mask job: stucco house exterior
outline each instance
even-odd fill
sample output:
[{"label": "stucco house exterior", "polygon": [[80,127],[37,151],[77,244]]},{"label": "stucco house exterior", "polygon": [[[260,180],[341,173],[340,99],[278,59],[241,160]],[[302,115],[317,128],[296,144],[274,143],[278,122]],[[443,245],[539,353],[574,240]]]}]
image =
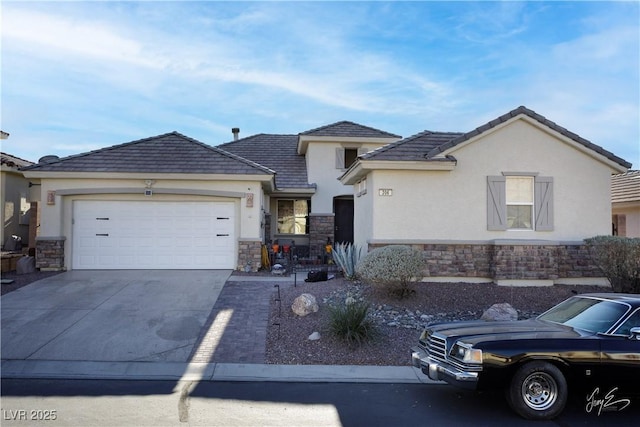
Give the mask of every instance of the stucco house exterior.
[{"label": "stucco house exterior", "polygon": [[640,238],[640,170],[631,170],[625,173],[613,175],[611,181],[612,195],[612,234],[624,237]]},{"label": "stucco house exterior", "polygon": [[522,106],[471,132],[423,132],[408,138],[345,120],[292,135],[259,134],[241,138],[234,127],[234,140],[214,147],[174,132],[60,159],[50,156],[22,171],[26,178],[39,184],[42,220],[37,245],[37,267],[44,269],[143,268],[259,268],[261,246],[277,240],[281,245],[292,244],[300,257],[320,257],[327,242],[353,242],[368,249],[387,244],[410,244],[423,250],[429,265],[426,277],[442,280],[556,282],[596,276],[584,260],[583,238],[611,233],[610,175],[626,172],[630,164]]},{"label": "stucco house exterior", "polygon": [[1,206],[0,213],[2,225],[0,229],[0,241],[4,248],[7,241],[14,235],[20,237],[23,246],[26,247],[30,244],[29,225],[32,212],[32,208],[29,195],[29,181],[25,178],[20,170],[21,167],[25,167],[34,164],[31,162],[17,157],[7,153],[2,152],[0,155],[0,181],[1,185],[0,192],[0,202]]}]

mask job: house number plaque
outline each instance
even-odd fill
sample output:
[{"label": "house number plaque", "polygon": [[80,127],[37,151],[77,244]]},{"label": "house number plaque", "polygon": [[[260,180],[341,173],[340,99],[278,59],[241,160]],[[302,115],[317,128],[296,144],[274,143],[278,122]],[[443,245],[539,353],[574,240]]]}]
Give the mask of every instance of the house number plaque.
[{"label": "house number plaque", "polygon": [[393,189],[384,188],[380,188],[379,191],[379,196],[392,196],[393,191],[391,190]]}]

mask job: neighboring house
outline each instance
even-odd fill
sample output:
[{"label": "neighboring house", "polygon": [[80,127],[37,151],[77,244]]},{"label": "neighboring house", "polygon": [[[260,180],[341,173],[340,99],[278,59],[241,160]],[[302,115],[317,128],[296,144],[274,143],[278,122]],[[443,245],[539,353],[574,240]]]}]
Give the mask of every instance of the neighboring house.
[{"label": "neighboring house", "polygon": [[[6,244],[14,235],[20,237],[23,246],[26,247],[30,244],[29,227],[31,214],[32,213],[29,194],[29,182],[18,169],[34,164],[32,162],[4,153],[0,153],[0,158],[1,206],[0,213],[2,224],[0,231],[0,241],[4,249],[7,249]],[[8,134],[3,132],[3,136]]]},{"label": "neighboring house", "polygon": [[613,229],[612,234],[627,237],[640,238],[640,170],[633,170],[625,173],[613,175],[611,179],[612,224]]},{"label": "neighboring house", "polygon": [[23,170],[26,177],[41,185],[42,223],[38,242],[37,267],[48,269],[136,268],[259,268],[261,245],[276,240],[282,245],[294,243],[299,257],[320,258],[327,242],[353,242],[368,249],[387,244],[410,244],[425,251],[431,279],[482,281],[542,280],[553,283],[597,275],[585,260],[582,238],[610,233],[610,174],[626,172],[630,164],[527,109],[521,107],[469,133],[426,132],[404,139],[392,133],[345,121],[292,135],[259,134],[239,139],[234,127],[235,141],[212,147],[175,132],[61,159],[51,158]]}]

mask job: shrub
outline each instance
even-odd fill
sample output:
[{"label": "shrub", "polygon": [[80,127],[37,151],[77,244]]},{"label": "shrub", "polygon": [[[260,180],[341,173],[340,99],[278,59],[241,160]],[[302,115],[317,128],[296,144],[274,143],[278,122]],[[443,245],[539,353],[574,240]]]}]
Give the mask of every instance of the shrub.
[{"label": "shrub", "polygon": [[336,245],[332,250],[333,259],[342,270],[345,278],[349,280],[354,280],[356,277],[356,267],[361,257],[361,248],[358,247],[349,243],[342,243]]},{"label": "shrub", "polygon": [[421,278],[423,274],[424,264],[422,253],[408,246],[400,245],[392,245],[375,249],[366,255],[357,266],[357,273],[360,278],[376,287],[385,288],[400,298],[403,298],[411,294],[410,283],[416,278]]},{"label": "shrub", "polygon": [[349,347],[358,346],[372,339],[377,335],[377,331],[373,322],[368,316],[369,304],[363,301],[348,303],[333,306],[329,306],[330,316],[330,331],[338,337],[346,341]]},{"label": "shrub", "polygon": [[592,258],[596,264],[601,270],[610,283],[614,292],[635,293],[640,293],[640,238],[627,238],[615,236],[598,236],[584,240],[589,250]]}]

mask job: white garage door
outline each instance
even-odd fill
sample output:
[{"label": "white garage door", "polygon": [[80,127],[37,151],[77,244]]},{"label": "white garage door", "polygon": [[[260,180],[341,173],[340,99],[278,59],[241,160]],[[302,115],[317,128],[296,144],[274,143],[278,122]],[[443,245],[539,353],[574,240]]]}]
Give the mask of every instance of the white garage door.
[{"label": "white garage door", "polygon": [[76,201],[74,205],[73,222],[73,269],[233,269],[235,264],[234,207],[233,202],[176,202]]}]

